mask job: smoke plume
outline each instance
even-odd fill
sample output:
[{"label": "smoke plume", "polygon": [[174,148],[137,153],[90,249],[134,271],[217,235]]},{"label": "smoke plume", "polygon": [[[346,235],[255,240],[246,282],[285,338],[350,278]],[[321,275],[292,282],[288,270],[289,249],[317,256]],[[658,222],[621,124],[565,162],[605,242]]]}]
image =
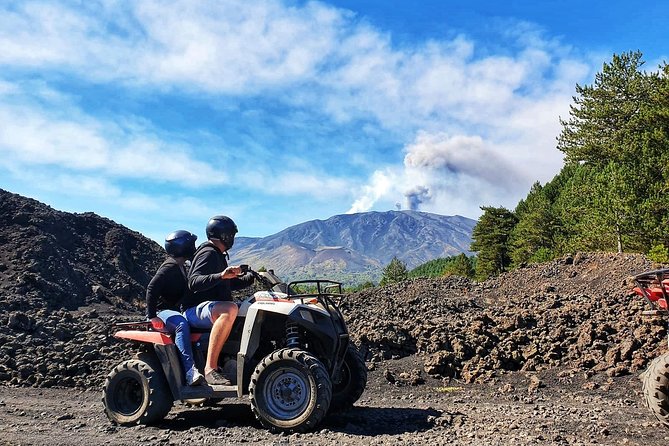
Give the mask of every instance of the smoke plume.
[{"label": "smoke plume", "polygon": [[430,201],[431,197],[429,189],[423,186],[417,186],[412,189],[405,192],[405,196],[407,204],[408,209],[413,210],[419,210],[420,205],[424,203]]},{"label": "smoke plume", "polygon": [[525,175],[504,156],[504,150],[486,141],[480,136],[457,135],[452,136],[442,133],[431,134],[423,133],[418,135],[414,142],[406,146],[403,165],[387,167],[376,171],[366,186],[362,188],[349,213],[367,211],[377,203],[383,201],[396,202],[398,196],[404,196],[408,209],[440,213],[476,216],[480,213],[480,205],[503,203],[511,194],[519,194],[527,181]]}]

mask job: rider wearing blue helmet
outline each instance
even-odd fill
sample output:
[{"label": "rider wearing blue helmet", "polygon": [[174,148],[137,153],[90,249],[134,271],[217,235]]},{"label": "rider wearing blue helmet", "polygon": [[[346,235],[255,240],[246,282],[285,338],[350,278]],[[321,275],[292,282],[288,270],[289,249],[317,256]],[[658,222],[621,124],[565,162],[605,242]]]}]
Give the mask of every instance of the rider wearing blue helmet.
[{"label": "rider wearing blue helmet", "polygon": [[181,303],[188,292],[187,277],[185,262],[191,259],[195,251],[195,243],[197,236],[185,230],[179,230],[171,233],[165,238],[165,250],[169,256],[162,264],[148,285],[146,294],[147,310],[147,317],[155,327],[164,326],[168,332],[174,334],[176,346],[180,353],[180,357],[188,385],[203,384],[204,378],[197,369],[194,364],[190,338],[190,328],[186,319],[179,311]]}]

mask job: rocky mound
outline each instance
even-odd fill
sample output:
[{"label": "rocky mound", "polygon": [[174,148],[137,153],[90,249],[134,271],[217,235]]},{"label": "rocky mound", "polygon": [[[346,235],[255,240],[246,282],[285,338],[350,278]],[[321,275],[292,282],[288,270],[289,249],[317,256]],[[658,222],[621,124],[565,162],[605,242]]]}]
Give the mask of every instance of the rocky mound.
[{"label": "rocky mound", "polygon": [[92,213],[74,214],[57,211],[39,202],[0,189],[0,304],[5,311],[43,308],[50,310],[62,308],[72,310],[86,304],[105,302],[114,304],[133,303],[143,299],[146,285],[164,258],[164,253],[159,245],[143,236],[109,220]]},{"label": "rocky mound", "polygon": [[[646,308],[643,299],[630,295],[632,284],[630,276],[653,267],[642,255],[591,253],[519,269],[482,283],[476,283],[461,278],[419,279],[379,289],[367,290],[351,296],[345,306],[353,337],[366,348],[373,360],[417,354],[424,359],[424,372],[435,376],[461,379],[467,382],[484,381],[501,373],[517,371],[533,371],[556,367],[581,370],[590,375],[601,372],[614,376],[639,371],[666,346],[666,329],[663,321],[644,318],[641,313]],[[415,371],[408,376],[415,381],[422,371]]]},{"label": "rocky mound", "polygon": [[98,385],[108,364],[104,360],[123,347],[108,339],[105,335],[108,323],[118,314],[124,311],[139,315],[147,283],[164,258],[164,252],[159,245],[137,233],[93,213],[75,214],[57,211],[37,201],[0,190],[0,382],[18,385],[58,385],[75,386]]}]

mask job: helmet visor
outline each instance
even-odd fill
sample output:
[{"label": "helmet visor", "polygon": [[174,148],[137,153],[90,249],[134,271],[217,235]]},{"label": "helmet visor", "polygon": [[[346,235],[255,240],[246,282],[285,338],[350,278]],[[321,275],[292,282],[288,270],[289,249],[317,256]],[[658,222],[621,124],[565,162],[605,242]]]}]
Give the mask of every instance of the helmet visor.
[{"label": "helmet visor", "polygon": [[227,233],[229,234],[221,234],[220,239],[220,240],[225,246],[227,250],[231,249],[234,244],[234,242],[235,234],[231,234]]}]

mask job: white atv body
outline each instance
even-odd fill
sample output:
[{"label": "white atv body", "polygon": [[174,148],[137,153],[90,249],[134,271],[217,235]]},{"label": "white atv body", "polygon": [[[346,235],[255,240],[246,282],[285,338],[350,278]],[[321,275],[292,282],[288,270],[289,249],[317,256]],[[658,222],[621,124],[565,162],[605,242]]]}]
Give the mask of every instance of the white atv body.
[{"label": "white atv body", "polygon": [[[221,354],[221,367],[234,371],[233,386],[187,386],[176,347],[170,334],[152,330],[150,323],[115,324],[115,337],[141,343],[144,351],[114,368],[105,381],[103,402],[107,416],[117,424],[148,424],[165,418],[175,401],[193,402],[250,395],[252,411],[263,425],[275,431],[304,431],[312,429],[330,412],[348,409],[360,397],[366,385],[367,369],[356,347],[350,342],[347,327],[334,299],[342,299],[341,284],[326,280],[299,281],[286,285],[270,272],[253,274],[271,289],[257,292],[240,303],[238,315]],[[196,365],[203,367],[209,333],[193,333],[192,340]],[[293,291],[293,287],[309,287],[313,292],[298,294]]]}]

